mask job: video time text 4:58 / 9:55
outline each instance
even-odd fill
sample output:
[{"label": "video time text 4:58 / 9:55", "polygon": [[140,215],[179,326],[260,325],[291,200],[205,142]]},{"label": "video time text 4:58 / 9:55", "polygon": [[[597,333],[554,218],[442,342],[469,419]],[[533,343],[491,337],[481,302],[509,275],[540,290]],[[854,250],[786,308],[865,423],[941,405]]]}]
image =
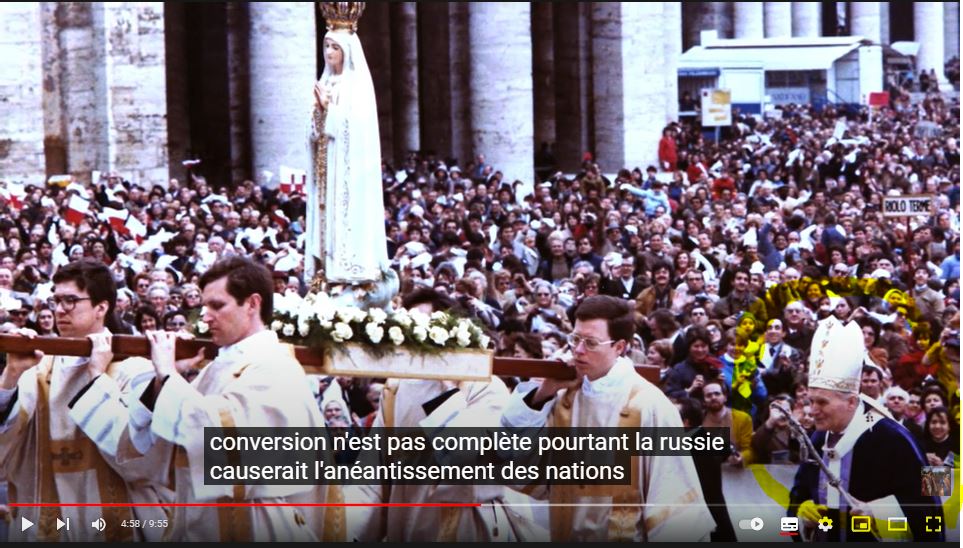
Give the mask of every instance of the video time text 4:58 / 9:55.
[{"label": "video time text 4:58 / 9:55", "polygon": [[168,519],[146,520],[127,519],[122,521],[122,527],[139,528],[143,527],[146,528],[166,528],[168,525]]}]

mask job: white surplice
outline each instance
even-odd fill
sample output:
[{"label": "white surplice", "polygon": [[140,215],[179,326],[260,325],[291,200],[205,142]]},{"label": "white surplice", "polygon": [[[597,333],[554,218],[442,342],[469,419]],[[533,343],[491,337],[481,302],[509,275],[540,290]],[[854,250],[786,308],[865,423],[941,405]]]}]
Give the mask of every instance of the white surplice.
[{"label": "white surplice", "polygon": [[[142,390],[129,398],[131,436],[126,450],[132,455],[158,453],[166,459],[167,466],[158,467],[154,482],[172,485],[177,503],[280,503],[303,502],[324,503],[332,489],[322,486],[300,485],[204,485],[204,427],[323,427],[323,422],[301,366],[294,358],[290,347],[280,344],[275,333],[263,330],[235,344],[221,348],[218,357],[206,366],[190,384],[178,375],[169,376],[158,394],[152,411],[142,403]],[[294,507],[175,507],[172,513],[171,527],[165,538],[180,541],[314,541],[329,537],[330,530],[322,532],[326,518],[336,528],[343,528],[343,514],[338,518],[338,509],[313,509]]]},{"label": "white surplice", "polygon": [[[89,358],[49,356],[21,376],[16,390],[0,391],[0,409],[9,409],[6,419],[0,426],[0,475],[8,479],[10,501],[22,503],[144,503],[157,504],[169,501],[170,493],[148,481],[157,463],[148,458],[132,459],[123,466],[119,464],[118,449],[127,435],[128,412],[122,403],[123,396],[152,377],[153,367],[149,361],[138,357],[114,362],[93,383],[88,368]],[[48,507],[13,507],[14,524],[10,529],[10,541],[87,541],[160,540],[168,514],[163,507]],[[88,395],[96,394],[102,404],[99,413],[92,414],[88,407],[71,402],[86,386]],[[89,526],[91,522],[103,517],[108,527],[102,532]],[[25,518],[36,525],[21,532],[21,518]],[[71,526],[56,529],[58,518]],[[135,518],[143,527],[133,526]]]},{"label": "white surplice", "polygon": [[[547,533],[540,534],[524,507],[512,509],[505,504],[505,487],[498,485],[397,485],[393,486],[344,486],[345,502],[353,503],[482,503],[479,507],[448,508],[428,507],[351,507],[347,511],[348,539],[366,542],[385,540],[391,542],[486,541],[547,540]],[[406,379],[389,383],[382,395],[382,403],[372,427],[444,428],[455,427],[495,427],[509,396],[508,390],[500,379],[495,377],[489,382],[462,382],[458,390],[427,416],[422,405],[451,390],[442,381]]]},{"label": "white surplice", "polygon": [[[626,494],[627,486],[547,486],[532,493],[555,504],[549,509],[552,541],[603,541],[618,540],[641,541],[706,541],[715,525],[706,505],[694,463],[689,456],[642,456],[637,458],[638,492]],[[532,409],[522,400],[538,385],[523,382],[515,391],[502,417],[502,425],[512,427],[615,427],[621,425],[627,409],[635,409],[639,414],[639,427],[683,427],[678,410],[659,389],[638,375],[628,358],[619,358],[606,375],[594,381],[584,379],[574,396],[562,391],[539,410]],[[570,425],[560,424],[560,417],[570,413]],[[590,491],[590,495],[581,495],[579,490],[588,487]]]}]

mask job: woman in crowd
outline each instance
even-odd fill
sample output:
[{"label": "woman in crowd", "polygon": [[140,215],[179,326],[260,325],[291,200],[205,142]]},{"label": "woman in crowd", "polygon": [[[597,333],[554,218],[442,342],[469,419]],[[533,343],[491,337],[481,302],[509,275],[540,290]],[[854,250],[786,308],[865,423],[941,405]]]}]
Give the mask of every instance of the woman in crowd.
[{"label": "woman in crowd", "polygon": [[41,305],[36,314],[36,330],[39,336],[56,336],[57,334],[53,309],[46,305]]},{"label": "woman in crowd", "polygon": [[140,306],[135,315],[135,327],[139,334],[144,334],[150,331],[161,329],[161,319],[154,308],[150,305]]},{"label": "woman in crowd", "polygon": [[928,464],[932,466],[954,465],[958,459],[957,453],[960,447],[959,432],[951,428],[952,422],[947,408],[942,406],[936,406],[927,411],[923,434],[922,447]]}]

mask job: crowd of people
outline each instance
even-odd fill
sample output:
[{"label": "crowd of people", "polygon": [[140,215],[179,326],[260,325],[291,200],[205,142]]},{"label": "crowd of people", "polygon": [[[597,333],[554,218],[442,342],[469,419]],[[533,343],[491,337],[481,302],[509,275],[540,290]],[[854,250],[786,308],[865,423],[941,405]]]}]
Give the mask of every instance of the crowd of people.
[{"label": "crowd of people", "polygon": [[[587,153],[577,173],[554,172],[523,197],[521,182],[508,180],[480,154],[460,167],[455,160],[414,153],[399,166],[382,165],[387,251],[402,283],[396,305],[421,289],[443,296],[451,307],[477,319],[492,334],[498,356],[554,358],[569,350],[577,306],[590,296],[608,295],[626,300],[636,315],[633,342],[623,353],[635,363],[659,366],[661,391],[704,425],[732,427],[731,465],[799,462],[800,442],[790,434],[785,408],[808,430],[813,428],[805,369],[817,320],[831,316],[860,323],[867,354],[860,391],[879,402],[918,439],[930,466],[958,465],[959,429],[959,107],[933,93],[916,106],[856,112],[789,104],[766,118],[737,114],[719,142],[711,141],[696,123],[672,124],[664,129],[657,166],[599,166]],[[41,335],[57,335],[52,278],[67,263],[87,256],[108,266],[118,289],[116,308],[105,324],[114,333],[144,333],[156,329],[191,332],[201,313],[200,277],[219,259],[238,254],[250,257],[273,271],[275,293],[306,293],[312,280],[304,278],[305,203],[304,189],[206,180],[196,165],[186,180],[145,187],[109,172],[92,183],[19,187],[10,181],[0,195],[0,318],[6,330],[29,327]],[[380,381],[316,378],[319,404],[330,427],[357,429],[372,426],[384,387]],[[886,217],[882,208],[885,197],[931,195],[930,215],[909,218]],[[76,211],[74,194],[87,202],[86,211]],[[341,387],[333,402],[326,395],[333,384]],[[509,389],[525,379],[506,379]]]},{"label": "crowd of people", "polygon": [[[858,316],[867,334],[868,375],[880,378],[873,392],[938,447],[953,447],[932,437],[930,422],[949,421],[951,434],[958,435],[957,384],[948,355],[959,341],[959,107],[934,94],[913,108],[854,113],[792,105],[765,119],[739,114],[720,142],[710,141],[697,125],[669,125],[659,146],[659,166],[598,166],[587,154],[577,174],[555,173],[525,196],[480,154],[461,168],[451,160],[413,154],[399,167],[382,164],[388,254],[401,279],[401,298],[418,288],[434,288],[493,332],[498,354],[545,359],[565,349],[577,305],[590,295],[605,294],[628,299],[638,315],[635,343],[627,352],[636,362],[661,366],[663,390],[671,397],[704,399],[706,419],[716,420],[720,400],[733,414],[748,412],[752,426],[735,444],[758,462],[786,459],[788,442],[765,403],[774,398],[791,398],[801,420],[806,421],[805,359],[814,322],[825,315]],[[276,292],[306,292],[311,280],[304,280],[305,197],[296,189],[272,189],[247,181],[234,185],[206,181],[196,166],[188,179],[145,188],[109,172],[91,185],[27,187],[22,197],[7,191],[0,223],[0,319],[15,327],[31,326],[41,334],[55,333],[50,297],[51,277],[61,265],[85,255],[109,265],[119,289],[114,333],[143,333],[151,329],[190,330],[200,314],[199,276],[218,259],[235,253],[250,256],[273,270]],[[881,207],[885,196],[932,195],[932,215],[908,219],[885,217]],[[882,279],[914,301],[906,306],[829,284],[844,279]],[[364,386],[349,387],[358,403],[342,415],[361,421],[373,412]],[[91,199],[91,208],[78,219],[67,211],[73,193]],[[778,311],[764,301],[772,288],[789,288],[794,297],[781,300]],[[130,213],[120,224],[103,214],[112,208]],[[719,389],[706,396],[706,385],[718,377]],[[938,127],[938,131],[919,132],[922,125]],[[948,451],[933,449],[942,460]]]}]

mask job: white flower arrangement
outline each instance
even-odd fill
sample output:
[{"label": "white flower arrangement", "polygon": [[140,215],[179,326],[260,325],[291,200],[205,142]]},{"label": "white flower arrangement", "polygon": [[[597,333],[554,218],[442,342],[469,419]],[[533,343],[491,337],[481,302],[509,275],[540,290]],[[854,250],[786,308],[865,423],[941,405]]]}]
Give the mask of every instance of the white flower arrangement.
[{"label": "white flower arrangement", "polygon": [[[295,294],[275,295],[274,316],[268,327],[288,342],[315,348],[351,342],[364,345],[374,352],[388,352],[396,346],[427,354],[449,350],[488,350],[491,341],[479,324],[473,320],[452,315],[445,311],[437,311],[429,315],[416,310],[395,309],[390,312],[379,308],[364,310],[358,307],[337,305],[326,293],[312,293],[303,298]],[[198,320],[195,331],[199,334],[207,333],[210,327]]]}]

